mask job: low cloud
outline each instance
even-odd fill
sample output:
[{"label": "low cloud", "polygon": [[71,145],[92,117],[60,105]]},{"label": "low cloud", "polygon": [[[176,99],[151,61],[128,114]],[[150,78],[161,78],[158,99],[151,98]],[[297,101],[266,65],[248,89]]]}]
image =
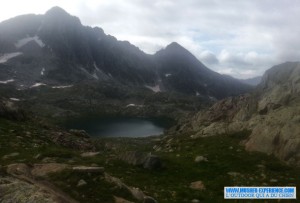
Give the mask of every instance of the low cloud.
[{"label": "low cloud", "polygon": [[201,52],[201,55],[200,53],[199,58],[203,63],[211,65],[215,64],[219,64],[219,60],[217,58],[214,53],[211,52],[206,50],[206,51]]}]

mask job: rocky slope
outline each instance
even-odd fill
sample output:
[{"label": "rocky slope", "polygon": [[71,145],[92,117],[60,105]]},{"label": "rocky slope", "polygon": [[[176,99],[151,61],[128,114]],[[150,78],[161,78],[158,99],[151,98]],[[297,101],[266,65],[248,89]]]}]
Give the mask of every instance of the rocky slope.
[{"label": "rocky slope", "polygon": [[267,71],[264,75],[262,81],[253,93],[237,97],[230,98],[220,101],[215,104],[208,110],[199,113],[192,119],[190,123],[184,125],[181,130],[184,132],[189,132],[192,138],[199,137],[212,136],[220,134],[229,134],[250,131],[250,135],[243,143],[248,151],[259,151],[269,154],[273,154],[285,162],[292,164],[300,165],[300,122],[299,118],[300,112],[300,62],[288,62],[283,64],[275,66]]},{"label": "rocky slope", "polygon": [[237,80],[216,73],[208,69],[189,52],[175,42],[153,55],[146,54],[128,42],[118,40],[112,36],[106,35],[102,28],[83,26],[78,18],[71,15],[59,7],[54,7],[42,15],[24,15],[13,18],[0,23],[0,82],[16,84],[18,89],[22,89],[39,85],[60,86],[67,86],[77,84],[85,80],[92,81],[112,81],[133,87],[146,87],[155,92],[162,91],[172,91],[209,98],[223,98],[227,96],[236,95],[247,91],[251,88]]}]

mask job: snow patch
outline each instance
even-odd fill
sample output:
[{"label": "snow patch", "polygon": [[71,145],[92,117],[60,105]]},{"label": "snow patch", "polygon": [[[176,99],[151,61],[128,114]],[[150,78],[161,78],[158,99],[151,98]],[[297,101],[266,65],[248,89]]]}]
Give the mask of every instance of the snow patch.
[{"label": "snow patch", "polygon": [[93,65],[96,70],[100,72],[100,70],[97,65],[95,61],[93,64]]},{"label": "snow patch", "polygon": [[159,85],[152,86],[148,86],[146,85],[145,87],[152,90],[152,91],[158,93],[156,92],[161,92],[161,90],[159,86]]},{"label": "snow patch", "polygon": [[19,49],[20,48],[28,43],[28,42],[33,41],[35,41],[42,49],[45,45],[44,42],[36,35],[33,37],[27,37],[20,40],[16,43],[15,42],[15,47]]},{"label": "snow patch", "polygon": [[164,75],[166,76],[164,77],[169,77],[173,75],[169,73],[168,73]]},{"label": "snow patch", "polygon": [[46,68],[42,68],[41,73],[41,75],[44,75],[45,69]]},{"label": "snow patch", "polygon": [[20,101],[20,99],[16,98],[10,98],[10,100],[15,101]]},{"label": "snow patch", "polygon": [[53,89],[60,89],[73,87],[73,85],[68,85],[64,86],[52,86]]},{"label": "snow patch", "polygon": [[129,104],[125,107],[135,107],[137,105],[135,104]]},{"label": "snow patch", "polygon": [[93,74],[91,74],[86,70],[87,69],[82,68],[80,68],[84,73],[98,80],[99,79],[96,73],[95,71]]},{"label": "snow patch", "polygon": [[22,54],[24,53],[21,52],[15,52],[11,53],[5,53],[1,55],[0,56],[0,63],[4,63],[11,59],[12,58],[13,58]]},{"label": "snow patch", "polygon": [[5,81],[0,81],[0,84],[5,84],[9,83],[14,82],[14,79],[10,79]]},{"label": "snow patch", "polygon": [[46,86],[46,84],[42,83],[36,83],[29,88],[32,88],[42,86]]},{"label": "snow patch", "polygon": [[215,97],[211,96],[209,96],[209,99],[212,101],[217,101],[217,99]]},{"label": "snow patch", "polygon": [[133,104],[134,103],[126,105],[126,109],[128,107],[139,107],[137,108],[142,107],[145,105],[141,105]]},{"label": "snow patch", "polygon": [[106,79],[110,76],[108,75],[101,70],[97,65],[95,61],[93,65],[95,69],[95,70],[93,75],[92,75],[95,79],[99,80],[99,76],[102,80],[103,78]]},{"label": "snow patch", "polygon": [[91,75],[97,80],[99,80],[99,78],[96,73],[96,72]]}]

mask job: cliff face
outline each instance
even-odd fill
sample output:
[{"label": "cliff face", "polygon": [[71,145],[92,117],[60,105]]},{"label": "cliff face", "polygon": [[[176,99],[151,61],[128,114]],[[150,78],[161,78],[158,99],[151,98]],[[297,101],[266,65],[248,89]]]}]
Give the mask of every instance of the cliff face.
[{"label": "cliff face", "polygon": [[288,62],[280,65],[275,66],[267,71],[263,77],[262,81],[253,93],[242,96],[227,99],[219,101],[208,110],[203,112],[199,112],[192,120],[192,122],[184,125],[181,130],[187,132],[191,132],[193,138],[198,137],[211,136],[219,134],[230,134],[245,131],[251,131],[250,135],[243,143],[248,151],[259,151],[269,154],[273,154],[285,162],[292,164],[300,165],[300,62]]}]

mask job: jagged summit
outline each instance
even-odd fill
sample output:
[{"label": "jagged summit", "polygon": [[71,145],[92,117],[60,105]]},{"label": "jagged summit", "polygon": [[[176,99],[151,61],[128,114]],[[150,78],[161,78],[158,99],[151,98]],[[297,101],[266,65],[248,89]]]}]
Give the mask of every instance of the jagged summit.
[{"label": "jagged summit", "polygon": [[80,19],[78,17],[70,15],[70,14],[60,7],[56,6],[47,11],[44,16],[45,18],[45,23],[56,26],[54,25],[72,26],[76,25],[79,26],[81,25]]},{"label": "jagged summit", "polygon": [[[196,57],[177,42],[173,42],[164,49],[157,52],[154,56],[146,54],[129,42],[123,41],[119,41],[112,36],[106,35],[101,28],[94,28],[87,26],[83,26],[78,18],[71,15],[63,9],[56,6],[47,11],[44,15],[34,15],[24,21],[21,16],[16,23],[7,20],[6,25],[0,23],[0,44],[6,45],[0,47],[0,53],[6,57],[2,57],[2,65],[8,66],[7,71],[2,71],[1,80],[6,81],[14,78],[16,84],[29,87],[33,85],[38,81],[42,83],[59,85],[68,84],[75,84],[86,80],[91,81],[103,81],[112,80],[127,85],[152,88],[161,83],[161,91],[171,91],[200,96],[207,98],[221,98],[242,93],[249,90],[247,86],[242,84],[238,81],[222,76],[205,67]],[[7,29],[10,27],[14,29]]]}]

